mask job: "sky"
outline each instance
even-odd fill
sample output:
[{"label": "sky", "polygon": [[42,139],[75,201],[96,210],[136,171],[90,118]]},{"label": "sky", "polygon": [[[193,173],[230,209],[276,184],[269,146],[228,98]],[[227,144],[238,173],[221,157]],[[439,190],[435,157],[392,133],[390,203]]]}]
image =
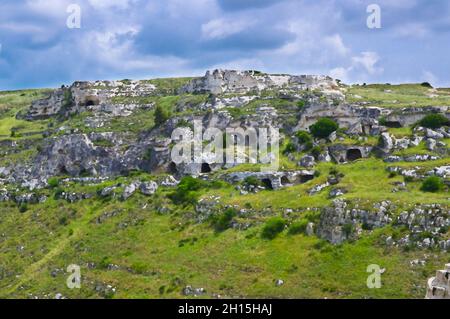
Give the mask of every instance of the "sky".
[{"label": "sky", "polygon": [[[0,0],[0,90],[49,87],[57,87],[78,80],[142,79],[179,76],[201,76],[206,70],[218,68],[245,70],[249,69],[272,73],[307,74],[326,74],[348,83],[398,83],[427,81],[436,86],[450,86],[450,0],[194,0]],[[375,3],[380,10],[381,28],[368,28],[367,21],[374,14],[367,7]],[[76,11],[73,6],[80,9],[79,20]],[[79,28],[73,26],[79,21]]]}]

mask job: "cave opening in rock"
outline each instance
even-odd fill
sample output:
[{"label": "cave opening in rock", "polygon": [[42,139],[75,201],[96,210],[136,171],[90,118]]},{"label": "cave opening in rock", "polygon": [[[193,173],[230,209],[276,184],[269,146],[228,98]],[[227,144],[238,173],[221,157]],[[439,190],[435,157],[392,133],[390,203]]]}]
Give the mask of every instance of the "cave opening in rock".
[{"label": "cave opening in rock", "polygon": [[288,176],[282,176],[281,179],[281,183],[284,187],[284,185],[288,185],[291,184],[291,183],[287,177]]},{"label": "cave opening in rock", "polygon": [[314,175],[301,175],[300,178],[300,183],[305,183],[313,179],[314,179]]},{"label": "cave opening in rock", "polygon": [[347,151],[347,160],[350,161],[354,161],[362,158],[362,154],[360,150],[358,149],[350,149],[348,150]]},{"label": "cave opening in rock", "polygon": [[205,163],[202,163],[201,168],[201,173],[210,173],[212,170],[209,164]]},{"label": "cave opening in rock", "polygon": [[270,179],[266,178],[265,179],[261,179],[263,180],[261,181],[263,185],[266,189],[268,189],[272,190],[273,188],[272,181]]},{"label": "cave opening in rock", "polygon": [[86,97],[85,102],[84,100],[84,105],[87,106],[92,106],[99,105],[100,102],[98,98],[94,96],[89,96],[91,97]]},{"label": "cave opening in rock", "polygon": [[169,165],[169,168],[168,169],[170,174],[177,174],[177,165],[173,162],[172,161]]},{"label": "cave opening in rock", "polygon": [[399,128],[403,127],[399,121],[387,121],[384,123],[384,127],[385,126],[389,128]]},{"label": "cave opening in rock", "polygon": [[58,168],[60,176],[61,175],[70,175],[68,171],[67,170],[65,165],[60,165]]}]

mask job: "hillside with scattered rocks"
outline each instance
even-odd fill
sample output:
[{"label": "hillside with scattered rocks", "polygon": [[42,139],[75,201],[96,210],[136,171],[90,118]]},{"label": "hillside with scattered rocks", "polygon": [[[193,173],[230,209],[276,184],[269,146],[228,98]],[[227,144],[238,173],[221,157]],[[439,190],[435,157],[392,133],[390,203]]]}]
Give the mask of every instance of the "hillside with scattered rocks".
[{"label": "hillside with scattered rocks", "polygon": [[[426,298],[448,297],[448,283],[443,272],[426,282],[441,266],[449,263],[450,239],[450,88],[433,88],[429,83],[349,85],[327,76],[272,74],[255,71],[213,70],[200,77],[163,79],[80,82],[54,89],[0,92],[0,296],[10,298],[269,298]],[[204,156],[199,162],[175,163],[172,154],[174,143],[172,134],[177,128],[189,133],[197,122],[203,132],[212,129],[275,128],[279,133],[279,168],[268,171],[261,163],[252,163],[247,145],[239,145],[233,136],[223,137],[246,161],[217,163]],[[381,289],[370,289],[366,284],[368,266],[374,264],[383,268]],[[81,267],[81,289],[69,289],[66,284],[69,264]]]}]

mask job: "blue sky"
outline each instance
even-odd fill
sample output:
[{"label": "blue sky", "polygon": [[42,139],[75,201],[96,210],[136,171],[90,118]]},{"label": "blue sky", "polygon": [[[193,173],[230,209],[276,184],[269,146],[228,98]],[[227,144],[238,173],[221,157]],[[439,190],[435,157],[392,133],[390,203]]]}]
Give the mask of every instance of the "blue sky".
[{"label": "blue sky", "polygon": [[[55,87],[78,80],[113,79],[201,75],[209,68],[253,69],[276,73],[309,74],[327,74],[347,82],[390,83],[428,81],[437,86],[450,86],[450,1],[446,0],[333,0],[96,0],[0,0],[0,90],[41,87]],[[367,29],[367,6],[374,3],[381,7],[381,29]],[[81,29],[69,29],[66,25],[68,6],[74,3],[81,7]]]}]

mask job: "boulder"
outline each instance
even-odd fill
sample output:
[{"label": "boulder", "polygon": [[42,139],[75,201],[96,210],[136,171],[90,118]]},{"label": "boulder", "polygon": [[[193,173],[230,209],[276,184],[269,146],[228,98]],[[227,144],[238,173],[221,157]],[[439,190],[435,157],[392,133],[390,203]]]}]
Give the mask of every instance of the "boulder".
[{"label": "boulder", "polygon": [[304,155],[306,156],[302,157],[299,163],[299,165],[307,168],[310,168],[315,166],[315,159],[314,157],[309,155]]},{"label": "boulder", "polygon": [[142,194],[147,195],[151,195],[155,193],[158,188],[158,184],[156,182],[152,181],[150,182],[144,182],[140,184],[139,188]]}]

